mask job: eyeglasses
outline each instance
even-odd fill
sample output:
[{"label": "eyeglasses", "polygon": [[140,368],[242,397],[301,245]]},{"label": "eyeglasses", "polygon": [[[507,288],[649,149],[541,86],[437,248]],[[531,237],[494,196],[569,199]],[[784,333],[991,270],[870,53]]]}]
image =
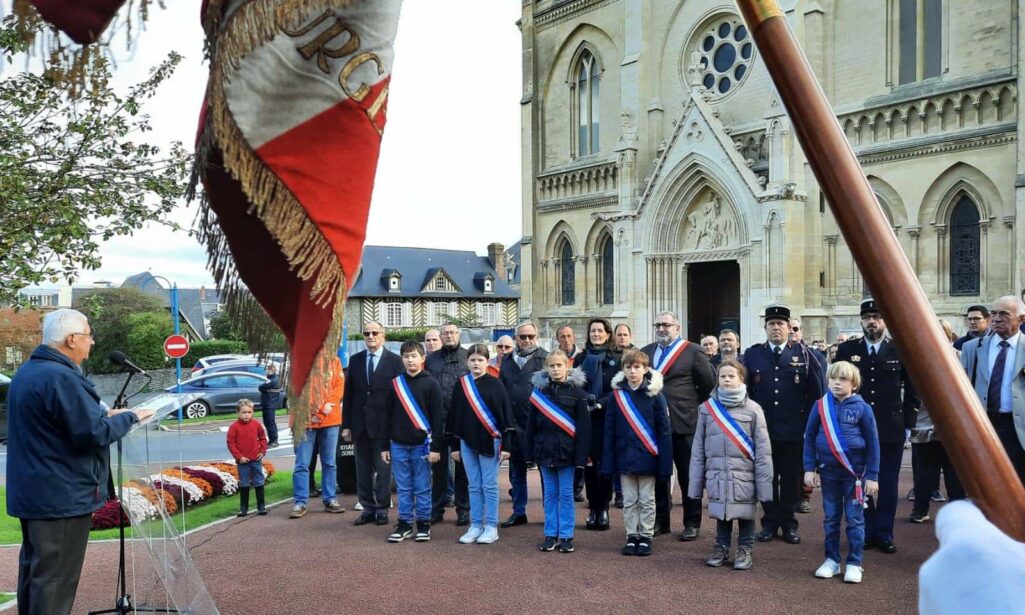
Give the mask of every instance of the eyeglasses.
[{"label": "eyeglasses", "polygon": [[985,319],[982,317],[968,317],[967,320],[973,322],[981,321]]},{"label": "eyeglasses", "polygon": [[531,340],[536,339],[537,335],[535,334],[520,334],[516,336],[518,337],[518,339],[526,341],[527,340]]},{"label": "eyeglasses", "polygon": [[372,337],[376,336],[381,335],[381,332],[375,331],[364,331],[363,334],[364,337]]},{"label": "eyeglasses", "polygon": [[91,333],[72,333],[71,336],[78,335],[86,337],[87,337],[92,340],[93,338],[94,340],[94,335]]},{"label": "eyeglasses", "polygon": [[496,348],[499,349],[505,350],[509,350],[513,349],[513,345],[497,345]]},{"label": "eyeglasses", "polygon": [[674,324],[676,323],[654,323],[654,325],[653,325],[655,329],[659,329],[666,328],[666,329],[671,328],[676,325]]}]

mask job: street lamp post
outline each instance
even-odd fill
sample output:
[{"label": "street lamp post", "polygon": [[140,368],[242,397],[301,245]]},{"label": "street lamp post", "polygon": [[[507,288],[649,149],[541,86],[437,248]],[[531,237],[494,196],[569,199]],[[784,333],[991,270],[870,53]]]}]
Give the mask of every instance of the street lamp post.
[{"label": "street lamp post", "polygon": [[[170,281],[164,277],[150,274],[156,280],[162,280],[168,284],[168,289],[170,294],[171,314],[173,324],[174,334],[179,336],[180,332],[180,327],[178,297],[178,289],[176,283]],[[176,374],[176,394],[180,396],[182,392],[181,389],[182,378],[181,367],[181,358],[175,358]],[[182,407],[179,405],[177,413],[179,429],[183,420]]]}]

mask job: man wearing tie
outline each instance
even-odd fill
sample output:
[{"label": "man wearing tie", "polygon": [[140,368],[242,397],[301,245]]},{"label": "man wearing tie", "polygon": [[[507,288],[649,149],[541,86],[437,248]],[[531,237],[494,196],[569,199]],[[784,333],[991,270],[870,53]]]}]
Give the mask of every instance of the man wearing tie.
[{"label": "man wearing tie", "polygon": [[1020,480],[1025,484],[1025,373],[1025,337],[1019,329],[1025,315],[1025,304],[1016,296],[1004,296],[995,302],[990,313],[990,334],[966,342],[962,348],[961,361],[988,416]]},{"label": "man wearing tie", "polygon": [[403,372],[402,360],[394,353],[384,349],[385,329],[379,322],[370,322],[364,326],[363,333],[366,349],[355,354],[350,359],[348,376],[344,387],[342,439],[354,442],[356,470],[357,496],[364,512],[355,520],[355,526],[373,522],[379,525],[387,525],[390,500],[391,467],[376,453],[387,435],[384,431],[383,415],[385,398],[393,379]]},{"label": "man wearing tie", "polygon": [[845,342],[838,347],[836,361],[849,361],[861,371],[862,386],[858,392],[873,409],[879,435],[880,451],[879,492],[865,511],[865,548],[873,546],[888,554],[896,552],[893,533],[898,497],[898,482],[907,430],[914,428],[920,403],[894,342],[885,336],[887,326],[876,303],[871,297],[862,301],[860,309],[863,338]]}]

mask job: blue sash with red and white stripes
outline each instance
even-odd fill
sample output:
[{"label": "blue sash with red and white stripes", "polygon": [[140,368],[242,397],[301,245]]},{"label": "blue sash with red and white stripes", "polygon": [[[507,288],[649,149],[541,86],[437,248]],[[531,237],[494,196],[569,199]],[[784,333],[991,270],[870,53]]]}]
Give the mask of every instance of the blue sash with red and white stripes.
[{"label": "blue sash with red and white stripes", "polygon": [[674,343],[664,349],[658,361],[653,368],[663,374],[667,372],[689,344],[689,341],[679,337]]},{"label": "blue sash with red and white stripes", "polygon": [[817,409],[824,434],[831,451],[837,460],[855,479],[855,498],[864,505],[865,501],[862,486],[862,481],[853,466],[849,458],[849,451],[841,430],[835,404],[835,399],[832,393],[828,392],[816,402]]},{"label": "blue sash with red and white stripes", "polygon": [[649,453],[657,457],[659,453],[657,442],[654,431],[637,409],[632,399],[629,394],[621,389],[614,390],[614,397],[618,406],[627,422]]},{"label": "blue sash with red and white stripes", "polygon": [[393,385],[399,401],[413,425],[418,429],[426,432],[427,436],[424,445],[425,455],[429,453],[432,436],[430,423],[409,388],[404,375],[400,375],[393,379]]},{"label": "blue sash with red and white stripes", "polygon": [[753,459],[755,448],[752,438],[746,433],[718,400],[711,398],[704,403],[711,417],[730,441],[736,446],[746,458]]},{"label": "blue sash with red and white stripes", "polygon": [[492,438],[501,438],[501,433],[498,428],[496,419],[484,402],[477,387],[474,379],[471,374],[467,373],[460,380],[464,394],[471,408],[484,428]]},{"label": "blue sash with red and white stripes", "polygon": [[571,437],[575,438],[575,419],[549,399],[539,389],[534,389],[529,400],[535,408],[564,431]]}]

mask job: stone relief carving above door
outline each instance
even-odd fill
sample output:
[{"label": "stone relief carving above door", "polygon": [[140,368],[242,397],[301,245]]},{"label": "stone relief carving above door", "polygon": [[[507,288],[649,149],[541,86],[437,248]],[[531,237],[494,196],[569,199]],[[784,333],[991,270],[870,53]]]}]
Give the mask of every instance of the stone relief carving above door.
[{"label": "stone relief carving above door", "polygon": [[692,204],[685,215],[684,231],[684,250],[693,251],[718,250],[737,245],[739,241],[738,221],[729,207],[724,207],[721,199],[715,192],[709,191],[706,198],[702,200],[696,199]]}]

